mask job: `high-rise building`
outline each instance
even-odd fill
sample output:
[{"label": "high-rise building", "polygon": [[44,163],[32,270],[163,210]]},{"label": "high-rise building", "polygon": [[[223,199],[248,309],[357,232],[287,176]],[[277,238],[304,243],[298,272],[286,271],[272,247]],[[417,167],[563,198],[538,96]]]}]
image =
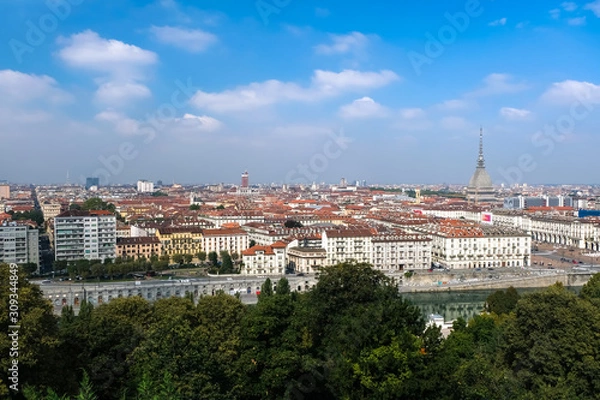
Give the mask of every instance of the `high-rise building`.
[{"label": "high-rise building", "polygon": [[99,178],[97,177],[87,177],[85,186],[86,190],[88,190],[92,187],[94,186],[99,187]]},{"label": "high-rise building", "polygon": [[55,217],[54,222],[55,260],[77,260],[82,259],[99,260],[103,260],[107,258],[114,259],[116,248],[116,218],[114,214],[108,211],[102,210],[89,211],[69,210]]},{"label": "high-rise building", "polygon": [[144,180],[139,180],[137,183],[137,191],[140,193],[150,193],[154,192],[154,183],[150,181]]},{"label": "high-rise building", "polygon": [[38,230],[28,225],[20,224],[16,222],[4,222],[0,227],[0,262],[22,264],[29,263],[33,263],[39,266],[39,235]]},{"label": "high-rise building", "polygon": [[242,188],[246,188],[249,187],[249,175],[247,171],[245,171],[241,176],[241,186]]},{"label": "high-rise building", "polygon": [[9,199],[10,197],[10,186],[6,184],[1,184],[0,187],[0,199]]},{"label": "high-rise building", "polygon": [[479,154],[475,171],[469,182],[467,190],[467,197],[468,201],[477,203],[481,202],[494,201],[496,200],[491,178],[485,168],[485,163],[483,153],[483,132],[480,128]]}]

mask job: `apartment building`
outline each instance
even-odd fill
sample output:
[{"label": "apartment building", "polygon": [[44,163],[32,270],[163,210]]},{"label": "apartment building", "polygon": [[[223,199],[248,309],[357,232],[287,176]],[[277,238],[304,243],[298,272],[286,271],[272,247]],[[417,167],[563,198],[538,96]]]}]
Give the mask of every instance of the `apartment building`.
[{"label": "apartment building", "polygon": [[116,255],[116,216],[109,211],[101,210],[84,211],[78,210],[70,210],[62,213],[54,218],[54,238],[55,260],[73,260],[86,259],[95,260],[114,259]]},{"label": "apartment building", "polygon": [[242,252],[242,257],[243,265],[240,272],[243,275],[280,274],[284,274],[287,265],[286,256],[286,244],[282,242],[277,242],[268,246],[261,246],[257,245],[243,251]]},{"label": "apartment building", "polygon": [[326,265],[334,265],[338,263],[353,260],[359,262],[371,263],[372,259],[372,238],[376,232],[367,228],[345,228],[347,229],[325,230],[321,233],[322,241],[322,246],[326,251]]},{"label": "apartment building", "polygon": [[400,234],[383,234],[372,237],[372,264],[375,269],[401,271],[407,270],[428,269],[431,267],[432,259],[432,240],[423,235],[407,234]]},{"label": "apartment building", "polygon": [[116,248],[116,257],[132,257],[136,259],[141,258],[149,259],[153,256],[160,256],[162,253],[161,243],[158,237],[154,236],[155,237],[134,237],[118,238]]},{"label": "apartment building", "polygon": [[57,216],[63,211],[63,207],[60,203],[44,202],[40,205],[43,215],[45,221],[49,221],[53,219]]},{"label": "apartment building", "polygon": [[238,228],[223,228],[219,229],[203,229],[203,249],[206,253],[215,252],[218,254],[222,251],[226,251],[231,254],[236,253],[239,255],[249,247],[249,240],[247,232]]},{"label": "apartment building", "polygon": [[203,232],[201,228],[193,227],[159,227],[155,233],[162,247],[162,253],[170,256],[171,257],[176,254],[190,254],[194,255],[204,250],[203,241]]},{"label": "apartment building", "polygon": [[0,225],[0,263],[14,263],[18,264],[33,263],[39,266],[40,257],[39,248],[39,235],[38,230],[28,225],[18,223],[14,222],[5,222]]},{"label": "apartment building", "polygon": [[287,256],[289,268],[298,273],[314,273],[319,271],[319,269],[326,265],[327,255],[325,249],[319,247],[305,246],[296,246],[288,248],[287,252]]},{"label": "apartment building", "polygon": [[531,238],[527,233],[515,229],[481,225],[457,220],[445,220],[419,228],[432,239],[432,261],[446,267],[458,269],[499,267],[522,267],[530,265],[531,255]]}]

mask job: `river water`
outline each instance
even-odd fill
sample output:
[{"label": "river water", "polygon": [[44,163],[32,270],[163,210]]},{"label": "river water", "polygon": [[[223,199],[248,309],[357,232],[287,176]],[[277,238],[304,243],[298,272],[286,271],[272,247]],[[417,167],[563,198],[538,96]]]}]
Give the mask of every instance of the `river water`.
[{"label": "river water", "polygon": [[[499,289],[492,289],[488,290],[460,291],[451,291],[404,293],[403,297],[411,302],[421,310],[423,316],[427,319],[430,314],[438,314],[444,317],[444,321],[451,321],[461,317],[468,320],[478,314],[483,310],[486,298]],[[544,289],[545,288],[522,288],[516,291],[521,295]],[[577,293],[581,288],[567,288]]]}]

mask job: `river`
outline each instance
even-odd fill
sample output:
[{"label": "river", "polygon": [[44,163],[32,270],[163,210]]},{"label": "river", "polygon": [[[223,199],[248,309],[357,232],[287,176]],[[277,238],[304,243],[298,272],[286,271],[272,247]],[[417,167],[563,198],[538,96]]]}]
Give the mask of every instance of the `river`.
[{"label": "river", "polygon": [[[449,291],[425,292],[407,293],[403,294],[404,298],[411,301],[414,305],[420,308],[423,316],[427,319],[430,314],[438,314],[444,317],[444,321],[451,321],[461,317],[468,320],[478,314],[483,310],[486,298],[499,289],[491,289],[489,290],[459,291]],[[520,288],[516,290],[521,295],[544,289],[545,288]],[[578,293],[581,288],[579,287],[567,288]]]}]

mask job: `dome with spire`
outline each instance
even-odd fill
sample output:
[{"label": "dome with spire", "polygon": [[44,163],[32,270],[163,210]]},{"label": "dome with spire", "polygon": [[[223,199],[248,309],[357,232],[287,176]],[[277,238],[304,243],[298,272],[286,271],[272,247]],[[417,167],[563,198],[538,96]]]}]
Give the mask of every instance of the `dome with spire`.
[{"label": "dome with spire", "polygon": [[495,192],[493,188],[492,180],[485,168],[485,163],[483,153],[483,131],[481,127],[480,131],[479,152],[476,169],[469,182],[467,189],[467,200],[476,202],[484,201],[491,201],[495,200]]}]

